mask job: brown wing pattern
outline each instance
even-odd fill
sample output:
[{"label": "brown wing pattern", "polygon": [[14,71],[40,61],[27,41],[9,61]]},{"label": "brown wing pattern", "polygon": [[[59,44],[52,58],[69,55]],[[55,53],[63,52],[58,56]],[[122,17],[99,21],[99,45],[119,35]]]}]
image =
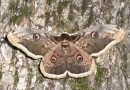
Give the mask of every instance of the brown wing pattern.
[{"label": "brown wing pattern", "polygon": [[66,68],[66,61],[65,56],[60,46],[61,46],[60,43],[58,44],[43,57],[45,58],[42,58],[42,60],[40,64],[40,69],[42,74],[47,77],[52,78],[62,78],[66,76],[67,75]]},{"label": "brown wing pattern", "polygon": [[8,39],[10,43],[23,51],[29,56],[35,59],[42,58],[51,48],[55,46],[55,43],[51,41],[49,37],[46,36],[46,34],[39,30],[31,29],[22,28],[18,28],[10,32],[7,36]]},{"label": "brown wing pattern", "polygon": [[61,35],[51,35],[41,32],[43,31],[32,29],[18,28],[10,32],[7,36],[8,39],[11,44],[25,52],[27,55],[35,59],[43,58],[42,59],[40,65],[40,69],[42,74],[47,77],[50,78],[57,78],[55,79],[66,77],[66,75],[69,75],[71,77],[78,78],[87,76],[95,72],[96,71],[96,67],[95,60],[92,56],[97,57],[103,54],[108,50],[114,45],[118,43],[124,38],[125,32],[120,28],[115,27],[117,26],[111,25],[96,25],[98,26],[93,26],[87,29],[86,29],[82,32],[81,32],[74,34],[71,35],[66,33],[62,33]]},{"label": "brown wing pattern", "polygon": [[66,76],[67,74],[72,77],[77,78],[87,76],[91,74],[96,71],[96,66],[94,60],[89,54],[84,51],[80,49],[72,43],[68,41],[63,41],[65,42],[62,42],[57,45],[53,48],[54,49],[47,53],[42,60],[40,65],[40,69],[44,76],[51,78],[62,78]]},{"label": "brown wing pattern", "polygon": [[124,30],[120,29],[122,28],[117,28],[117,26],[113,25],[96,25],[98,26],[93,26],[89,28],[84,30],[84,34],[79,40],[75,42],[76,45],[80,47],[93,56],[96,56],[97,57],[103,54],[108,50],[114,45],[118,43],[123,39],[125,34]]}]

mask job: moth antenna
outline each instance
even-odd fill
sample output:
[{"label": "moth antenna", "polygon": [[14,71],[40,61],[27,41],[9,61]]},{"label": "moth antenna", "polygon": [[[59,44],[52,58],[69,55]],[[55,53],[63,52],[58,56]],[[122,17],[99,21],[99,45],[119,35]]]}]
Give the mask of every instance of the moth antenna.
[{"label": "moth antenna", "polygon": [[73,41],[74,43],[79,40],[79,39],[85,35],[85,32],[84,32],[80,35]]}]

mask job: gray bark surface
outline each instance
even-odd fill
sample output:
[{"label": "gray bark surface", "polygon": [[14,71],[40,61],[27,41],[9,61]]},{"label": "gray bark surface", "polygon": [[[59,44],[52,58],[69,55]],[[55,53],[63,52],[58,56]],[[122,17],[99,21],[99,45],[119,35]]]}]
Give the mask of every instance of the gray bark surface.
[{"label": "gray bark surface", "polygon": [[[130,34],[130,0],[0,0],[0,90],[130,90]],[[96,60],[98,69],[96,75],[90,76],[84,78],[76,79],[68,77],[59,80],[49,79],[42,76],[39,70],[39,64],[40,60],[32,60],[28,58],[22,53],[14,47],[11,46],[7,41],[6,36],[9,31],[13,28],[17,26],[36,28],[41,29],[52,30],[55,32],[60,32],[67,31],[71,33],[80,30],[82,30],[92,25],[99,24],[97,23],[108,24],[115,24],[121,27],[126,30],[126,35],[123,41],[115,46],[103,55]]]}]

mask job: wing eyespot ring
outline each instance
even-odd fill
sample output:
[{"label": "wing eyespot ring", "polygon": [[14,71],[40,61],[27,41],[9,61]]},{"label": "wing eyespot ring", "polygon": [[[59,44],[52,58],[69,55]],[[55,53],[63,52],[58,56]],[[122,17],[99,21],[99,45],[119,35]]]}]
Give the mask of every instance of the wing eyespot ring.
[{"label": "wing eyespot ring", "polygon": [[37,39],[38,41],[41,37],[39,33],[36,33],[33,35],[33,39],[37,41]]},{"label": "wing eyespot ring", "polygon": [[13,29],[12,32],[13,33],[16,31]]},{"label": "wing eyespot ring", "polygon": [[76,59],[78,62],[82,62],[83,60],[83,56],[80,54],[78,54],[76,58]]},{"label": "wing eyespot ring", "polygon": [[56,56],[53,55],[50,60],[52,64],[53,63],[56,63],[57,61],[57,60]]},{"label": "wing eyespot ring", "polygon": [[98,38],[99,35],[98,32],[95,31],[91,33],[91,37],[95,39]]}]

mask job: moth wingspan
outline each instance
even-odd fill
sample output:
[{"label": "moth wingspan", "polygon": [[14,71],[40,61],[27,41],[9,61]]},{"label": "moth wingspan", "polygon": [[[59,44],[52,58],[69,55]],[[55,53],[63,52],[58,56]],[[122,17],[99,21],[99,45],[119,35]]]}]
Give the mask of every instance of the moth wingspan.
[{"label": "moth wingspan", "polygon": [[57,35],[53,35],[47,34],[40,30],[23,28],[18,28],[10,32],[7,36],[8,41],[14,46],[20,49],[28,55],[34,59],[37,59],[42,58],[40,65],[40,69],[42,74],[47,77],[49,78],[53,78],[57,79],[66,77],[67,74],[71,77],[77,78],[84,77],[96,72],[96,68],[95,59],[92,57],[97,57],[103,54],[107,51],[114,45],[118,43],[124,38],[125,34],[124,30],[121,29],[114,25],[97,25],[89,28],[82,32],[72,34],[64,33],[60,34],[59,36]]}]

